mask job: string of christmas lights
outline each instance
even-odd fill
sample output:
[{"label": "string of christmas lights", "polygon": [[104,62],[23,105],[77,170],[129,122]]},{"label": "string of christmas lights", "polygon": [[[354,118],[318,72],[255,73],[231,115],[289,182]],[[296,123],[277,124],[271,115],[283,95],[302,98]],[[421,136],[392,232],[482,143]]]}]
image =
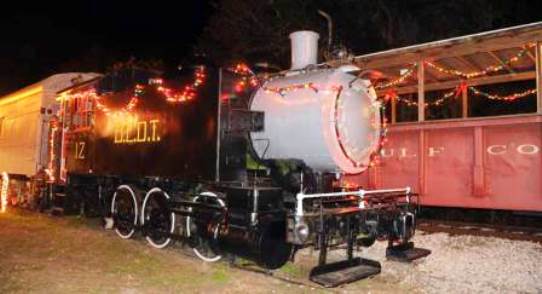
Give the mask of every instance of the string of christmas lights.
[{"label": "string of christmas lights", "polygon": [[313,82],[309,82],[307,83],[299,84],[295,84],[283,87],[270,87],[264,86],[263,89],[266,93],[275,93],[284,96],[289,92],[294,91],[305,89],[310,89],[314,91],[316,94],[320,89]]},{"label": "string of christmas lights", "polygon": [[[484,97],[491,100],[500,101],[511,102],[516,100],[522,98],[526,97],[530,95],[536,94],[537,90],[535,89],[531,89],[506,95],[491,94],[480,90],[473,86],[467,87],[463,84],[450,91],[445,93],[440,98],[435,100],[431,102],[426,102],[424,107],[439,106],[443,105],[446,100],[459,97],[462,92],[466,91],[467,88],[476,95]],[[410,107],[418,106],[418,102],[402,97],[398,95],[393,92],[388,93],[383,97],[386,101],[393,98],[402,103]]]},{"label": "string of christmas lights", "polygon": [[244,63],[238,63],[234,66],[229,68],[229,70],[239,75],[246,75],[255,76],[254,72]]},{"label": "string of christmas lights", "polygon": [[479,95],[491,100],[503,101],[510,102],[520,98],[526,97],[530,95],[536,94],[537,91],[536,87],[535,89],[531,89],[524,91],[511,94],[502,96],[503,95],[491,94],[487,93],[480,90],[474,87],[469,87],[468,89],[474,93],[474,94]]},{"label": "string of christmas lights", "polygon": [[230,67],[229,70],[237,75],[241,76],[240,80],[236,83],[234,88],[235,92],[240,93],[246,91],[249,86],[254,88],[260,85],[260,81],[256,75],[246,64],[242,63],[237,63],[234,67]]},{"label": "string of christmas lights", "polygon": [[528,52],[530,48],[534,47],[536,44],[528,44],[521,50],[515,55],[506,60],[501,62],[501,64],[497,65],[493,65],[489,66],[482,70],[478,71],[469,72],[465,72],[440,66],[434,63],[429,61],[425,61],[424,64],[425,64],[441,73],[444,73],[449,75],[453,75],[468,79],[481,76],[500,71],[504,69],[511,64],[518,61],[522,57]]},{"label": "string of christmas lights", "polygon": [[180,103],[191,100],[195,98],[197,94],[197,89],[205,83],[207,76],[205,71],[205,67],[201,66],[195,70],[194,75],[194,80],[191,84],[184,86],[182,90],[179,92],[173,89],[169,88],[163,86],[163,79],[156,79],[154,82],[155,85],[158,85],[156,89],[166,97],[166,101],[173,103]]},{"label": "string of christmas lights", "polygon": [[[163,79],[149,79],[149,85],[156,87],[156,90],[164,96],[166,101],[172,103],[180,103],[194,99],[197,93],[197,89],[205,83],[207,75],[206,76],[205,67],[201,66],[194,71],[194,81],[190,84],[183,87],[181,91],[179,91],[163,86]],[[146,86],[138,84],[134,88],[133,94],[127,104],[119,108],[114,110],[107,106],[103,101],[103,97],[97,94],[95,89],[91,89],[83,92],[68,94],[61,99],[68,100],[82,98],[92,99],[95,103],[97,109],[109,116],[114,115],[121,115],[131,113],[136,107],[138,105],[139,99],[146,89]]]},{"label": "string of christmas lights", "polygon": [[375,85],[374,89],[378,90],[386,88],[393,87],[404,82],[405,80],[413,75],[417,67],[417,63],[414,63],[410,68],[397,78],[394,80],[388,82],[382,83]]},{"label": "string of christmas lights", "polygon": [[388,126],[387,119],[385,116],[386,107],[382,100],[381,102],[380,100],[380,109],[381,127],[380,136],[378,145],[377,149],[370,157],[369,163],[368,166],[370,168],[374,167],[380,164],[381,160],[381,153],[384,146],[388,141],[387,135],[388,131]]},{"label": "string of christmas lights", "polygon": [[2,172],[2,183],[0,193],[0,213],[5,213],[7,209],[8,200],[7,198],[8,194],[9,182],[9,177],[7,173],[6,172]]},{"label": "string of christmas lights", "polygon": [[[461,86],[459,86],[445,93],[439,98],[433,101],[429,102],[425,102],[425,107],[438,106],[439,106],[443,105],[445,101],[453,97],[458,97],[462,92],[463,91]],[[396,99],[397,101],[402,103],[410,107],[418,106],[418,102],[402,97],[398,95],[394,92],[390,92],[385,95],[384,98],[387,101],[391,99]]]},{"label": "string of christmas lights", "polygon": [[54,142],[55,137],[58,130],[58,128],[57,121],[52,121],[51,124],[49,143],[49,159],[48,168],[44,171],[47,173],[48,179],[49,182],[53,182],[55,181],[54,172],[55,163],[56,158]]},{"label": "string of christmas lights", "polygon": [[102,97],[96,93],[95,89],[91,89],[83,92],[80,92],[69,94],[62,98],[63,100],[67,101],[75,99],[88,99],[94,101],[97,109],[103,112],[108,116],[112,115],[116,115],[128,113],[132,111],[137,106],[138,102],[138,98],[135,93],[126,105],[117,110],[113,110],[106,105],[102,100]]},{"label": "string of christmas lights", "polygon": [[[528,43],[517,53],[513,56],[503,61],[498,65],[491,65],[482,70],[471,72],[464,72],[459,70],[443,67],[429,61],[425,61],[424,64],[442,73],[453,75],[466,79],[477,77],[500,71],[504,69],[508,66],[518,61],[536,45],[533,43]],[[504,96],[483,92],[472,86],[467,88],[474,94],[479,95],[491,100],[511,101],[528,96],[535,93],[537,89],[532,89]],[[441,97],[424,105],[426,107],[443,105],[445,101],[454,97],[458,97],[462,91],[468,91],[466,86],[463,82],[459,87],[446,93]],[[414,73],[414,66],[398,78],[390,82],[384,84],[376,85],[375,88],[379,89],[396,86],[405,80]],[[398,101],[407,105],[408,106],[418,106],[417,102],[395,95],[393,97]],[[386,94],[384,99],[389,99],[393,96]]]},{"label": "string of christmas lights", "polygon": [[102,97],[94,93],[93,97],[96,103],[96,107],[107,115],[122,113],[130,113],[137,106],[138,102],[138,97],[134,95],[130,99],[128,103],[119,110],[113,111],[102,102]]}]

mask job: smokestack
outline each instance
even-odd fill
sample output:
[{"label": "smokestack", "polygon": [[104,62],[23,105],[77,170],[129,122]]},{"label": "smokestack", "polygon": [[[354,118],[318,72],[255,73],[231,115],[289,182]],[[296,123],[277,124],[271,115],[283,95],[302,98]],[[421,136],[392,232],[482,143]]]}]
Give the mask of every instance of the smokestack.
[{"label": "smokestack", "polygon": [[312,64],[317,64],[318,48],[318,44],[319,34],[315,32],[311,31],[297,31],[290,34],[289,36],[291,40],[291,69],[293,70],[302,69]]}]

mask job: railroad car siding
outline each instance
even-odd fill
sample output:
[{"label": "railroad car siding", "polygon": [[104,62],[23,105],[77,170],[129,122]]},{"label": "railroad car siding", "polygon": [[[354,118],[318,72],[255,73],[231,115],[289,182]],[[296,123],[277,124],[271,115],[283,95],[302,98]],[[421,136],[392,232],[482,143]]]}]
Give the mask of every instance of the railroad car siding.
[{"label": "railroad car siding", "polygon": [[414,191],[421,194],[421,204],[429,206],[438,206],[532,211],[542,211],[542,163],[540,148],[542,141],[542,117],[538,115],[522,115],[513,117],[484,119],[465,121],[438,121],[421,124],[414,123],[391,126],[389,132],[389,141],[381,153],[382,159],[378,166],[370,170],[368,174],[356,178],[365,186],[376,188],[411,185]]}]

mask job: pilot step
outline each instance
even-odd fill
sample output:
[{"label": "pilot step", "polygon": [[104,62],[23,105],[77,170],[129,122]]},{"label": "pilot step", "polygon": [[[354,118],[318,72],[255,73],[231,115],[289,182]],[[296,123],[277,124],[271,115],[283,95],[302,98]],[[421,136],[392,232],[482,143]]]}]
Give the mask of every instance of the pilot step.
[{"label": "pilot step", "polygon": [[328,264],[326,264],[316,267],[311,270],[309,279],[314,282],[327,288],[336,287],[343,284],[352,282],[379,274],[381,271],[381,266],[379,262],[371,260],[359,258],[356,258]]}]

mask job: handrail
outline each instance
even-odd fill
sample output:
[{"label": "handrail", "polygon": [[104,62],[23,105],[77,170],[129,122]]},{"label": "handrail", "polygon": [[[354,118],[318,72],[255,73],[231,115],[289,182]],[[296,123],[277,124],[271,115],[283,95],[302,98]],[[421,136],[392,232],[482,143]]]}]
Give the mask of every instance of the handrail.
[{"label": "handrail", "polygon": [[303,206],[303,201],[307,199],[324,198],[330,197],[351,196],[358,196],[361,200],[358,208],[365,208],[363,201],[365,197],[369,195],[391,193],[404,193],[407,198],[407,202],[410,202],[409,194],[411,193],[411,187],[407,187],[403,188],[393,189],[369,190],[365,190],[361,189],[356,191],[322,193],[306,194],[301,192],[296,195],[297,206],[296,204],[296,217],[303,217],[304,213]]}]

